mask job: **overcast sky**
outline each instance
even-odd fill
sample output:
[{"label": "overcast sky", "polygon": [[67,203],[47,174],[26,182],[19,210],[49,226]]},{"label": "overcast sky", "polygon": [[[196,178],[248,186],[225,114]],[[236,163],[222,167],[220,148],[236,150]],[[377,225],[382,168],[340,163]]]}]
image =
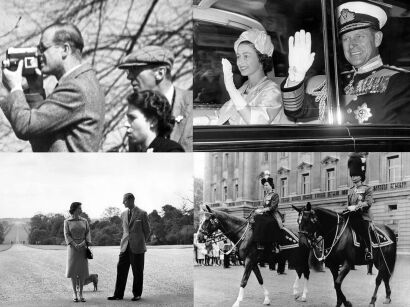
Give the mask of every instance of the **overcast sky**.
[{"label": "overcast sky", "polygon": [[194,177],[203,179],[204,175],[204,170],[205,164],[204,166],[205,159],[205,155],[208,153],[194,153]]},{"label": "overcast sky", "polygon": [[71,202],[78,201],[83,203],[82,209],[92,218],[100,218],[105,208],[115,206],[123,210],[122,197],[124,193],[131,192],[136,196],[136,205],[150,213],[155,209],[160,210],[163,205],[170,204],[178,208],[182,206],[183,198],[193,199],[193,155],[188,153],[180,154],[133,154],[117,153],[69,154],[57,153],[37,154],[29,153],[25,154],[3,153],[0,157],[0,218],[12,217],[16,218],[31,217],[35,214],[61,213],[67,215]]}]

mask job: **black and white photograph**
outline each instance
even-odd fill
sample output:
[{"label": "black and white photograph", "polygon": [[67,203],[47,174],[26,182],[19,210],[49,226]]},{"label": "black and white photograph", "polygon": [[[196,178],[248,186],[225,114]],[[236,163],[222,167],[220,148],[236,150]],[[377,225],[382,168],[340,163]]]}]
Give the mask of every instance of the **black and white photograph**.
[{"label": "black and white photograph", "polygon": [[192,9],[190,0],[96,0],[72,0],[44,0],[36,1],[15,0],[0,2],[0,58],[2,65],[0,92],[0,151],[13,152],[27,151],[42,152],[101,152],[152,151],[157,152],[180,151],[192,151]]},{"label": "black and white photograph", "polygon": [[400,307],[409,305],[410,243],[410,154],[406,152],[240,152],[226,153],[195,153],[195,171],[194,302],[195,306],[357,306],[395,306]]},{"label": "black and white photograph", "polygon": [[141,306],[193,306],[193,268],[192,264],[193,220],[193,158],[192,154],[62,154],[0,154],[0,272],[0,306],[73,306],[76,302],[93,306],[128,306],[137,304]]},{"label": "black and white photograph", "polygon": [[12,0],[0,3],[0,306],[148,306],[251,307],[260,306],[347,307],[410,307],[410,0]]},{"label": "black and white photograph", "polygon": [[408,149],[410,116],[410,55],[408,47],[410,43],[410,3],[406,0],[297,0],[230,0],[208,1],[194,0],[193,10],[194,28],[194,151],[300,151],[302,145],[308,151],[318,151],[317,146],[335,146],[324,150],[361,151],[383,151],[387,145],[394,150],[403,151]]}]

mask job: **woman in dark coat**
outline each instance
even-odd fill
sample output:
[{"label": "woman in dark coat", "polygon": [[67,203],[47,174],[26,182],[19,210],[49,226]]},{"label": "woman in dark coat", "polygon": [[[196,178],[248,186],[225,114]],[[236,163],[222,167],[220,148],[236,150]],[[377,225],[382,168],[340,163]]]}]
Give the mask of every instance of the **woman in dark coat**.
[{"label": "woman in dark coat", "polygon": [[[88,264],[88,260],[86,256],[86,246],[91,243],[90,229],[87,220],[79,215],[82,214],[81,203],[75,202],[71,204],[69,212],[72,215],[64,221],[64,234],[67,245],[67,256],[66,277],[71,278],[73,290],[73,301],[76,302],[80,301],[85,303],[85,300],[82,294],[84,281],[89,275]],[[77,296],[77,285],[79,290],[79,299]]]},{"label": "woman in dark coat", "polygon": [[166,97],[156,91],[145,90],[147,91],[135,92],[128,97],[128,111],[127,115],[128,119],[127,133],[131,140],[130,151],[161,152],[183,152],[184,150],[180,144],[169,139],[171,133],[175,124],[175,120],[172,114],[172,109]]}]

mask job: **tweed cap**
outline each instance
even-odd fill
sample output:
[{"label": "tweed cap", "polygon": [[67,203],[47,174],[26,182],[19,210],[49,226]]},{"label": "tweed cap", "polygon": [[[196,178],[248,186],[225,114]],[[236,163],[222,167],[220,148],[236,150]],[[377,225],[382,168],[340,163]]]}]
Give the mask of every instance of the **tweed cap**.
[{"label": "tweed cap", "polygon": [[133,66],[160,65],[167,65],[172,67],[174,61],[174,57],[173,53],[169,50],[165,48],[158,46],[146,46],[126,56],[121,62],[118,67],[120,69],[126,69]]},{"label": "tweed cap", "polygon": [[338,22],[338,30],[339,36],[350,31],[367,28],[371,28],[379,30],[386,24],[387,20],[387,14],[384,8],[381,5],[383,4],[378,5],[378,1],[370,1],[369,2],[365,1],[355,1],[347,2],[342,4],[337,8]]}]

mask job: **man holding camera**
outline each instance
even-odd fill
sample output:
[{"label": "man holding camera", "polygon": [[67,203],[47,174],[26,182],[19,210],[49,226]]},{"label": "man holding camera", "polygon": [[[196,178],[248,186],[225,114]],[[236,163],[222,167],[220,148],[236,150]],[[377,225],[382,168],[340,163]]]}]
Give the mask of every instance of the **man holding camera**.
[{"label": "man holding camera", "polygon": [[185,151],[192,151],[193,130],[192,125],[193,120],[192,116],[193,96],[192,91],[183,90],[174,86],[171,79],[171,72],[174,61],[174,56],[170,50],[159,46],[146,46],[126,56],[119,65],[119,69],[127,69],[127,78],[131,81],[134,91],[153,90],[158,91],[166,97],[171,106],[172,114],[175,118],[176,123],[169,139],[179,143],[183,147]]},{"label": "man holding camera", "polygon": [[[27,63],[21,59],[15,72],[3,67],[3,84],[10,93],[0,106],[11,125],[17,137],[24,140],[30,140],[33,152],[45,152],[68,151],[73,152],[98,151],[102,137],[104,118],[104,110],[105,98],[95,73],[90,65],[82,63],[82,52],[84,45],[82,35],[76,26],[70,23],[63,23],[50,26],[43,31],[38,48],[41,72],[37,68],[34,74],[25,75],[29,88],[23,90],[23,68]],[[55,76],[58,82],[53,92],[46,98],[44,92],[42,74]]]}]

